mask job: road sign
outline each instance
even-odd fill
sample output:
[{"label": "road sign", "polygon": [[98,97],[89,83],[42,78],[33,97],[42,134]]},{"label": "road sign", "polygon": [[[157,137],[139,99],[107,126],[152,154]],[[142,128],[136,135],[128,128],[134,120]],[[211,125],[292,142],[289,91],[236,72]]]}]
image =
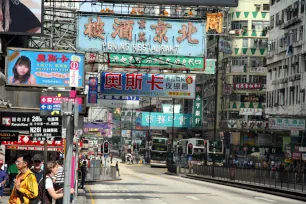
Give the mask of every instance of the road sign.
[{"label": "road sign", "polygon": [[61,128],[62,120],[60,116],[50,117],[52,116],[46,117],[42,117],[42,119],[39,115],[38,117],[32,120],[29,124],[29,131],[30,135],[34,141],[37,141],[44,140],[47,138],[52,138],[55,140],[61,140]]},{"label": "road sign", "polygon": [[62,97],[61,95],[59,96],[41,96],[40,99],[40,105],[41,115],[60,115],[61,113],[61,105],[62,101],[67,101],[78,102],[78,111],[81,112],[82,110],[83,99],[80,97],[72,98],[66,97]]}]

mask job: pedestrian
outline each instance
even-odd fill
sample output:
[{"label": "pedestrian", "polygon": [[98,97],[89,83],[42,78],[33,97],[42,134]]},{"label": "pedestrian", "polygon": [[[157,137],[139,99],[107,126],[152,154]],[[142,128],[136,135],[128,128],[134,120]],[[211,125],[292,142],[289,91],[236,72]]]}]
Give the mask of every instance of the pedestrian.
[{"label": "pedestrian", "polygon": [[[64,187],[64,175],[63,160],[61,159],[57,161],[57,167],[58,169],[57,174],[55,180],[54,187],[56,191],[59,190]],[[62,204],[63,202],[63,198],[60,198],[56,200],[56,204]]]},{"label": "pedestrian", "polygon": [[2,169],[4,162],[3,160],[0,160],[0,202],[2,202],[1,200],[3,196],[3,192],[5,187],[5,185],[7,178],[7,174],[5,170],[3,169]]},{"label": "pedestrian", "polygon": [[[45,188],[42,188],[41,185],[43,185],[43,182],[40,182],[39,187],[40,191],[39,193],[40,201],[41,201],[45,204],[52,204],[52,199],[57,200],[61,198],[63,198],[63,188],[61,188],[57,190],[55,190],[53,180],[52,182],[52,177],[56,177],[58,170],[56,162],[52,161],[51,161],[47,163],[47,168],[45,184]],[[73,193],[74,189],[70,189],[70,193]]]},{"label": "pedestrian", "polygon": [[110,155],[111,165],[113,160],[113,155],[111,153]]},{"label": "pedestrian", "polygon": [[40,183],[38,182],[42,179],[43,175],[43,157],[39,154],[35,154],[33,157],[33,165],[32,169],[31,169],[34,174],[36,177],[37,182]]},{"label": "pedestrian", "polygon": [[10,192],[11,194],[14,186],[14,180],[16,177],[18,173],[18,171],[15,161],[16,163],[17,158],[15,157],[12,164],[9,166],[8,171],[8,177],[10,189]]},{"label": "pedestrian", "polygon": [[38,184],[35,176],[33,172],[29,169],[29,165],[31,160],[30,156],[26,155],[21,155],[17,156],[16,164],[18,169],[20,173],[16,176],[14,187],[9,199],[9,203],[12,204],[30,204],[30,199],[34,200],[38,198]]},{"label": "pedestrian", "polygon": [[116,161],[116,162],[116,170],[118,173],[119,178],[120,176],[119,168],[118,161]]},{"label": "pedestrian", "polygon": [[85,180],[87,172],[87,166],[86,161],[83,161],[83,163],[81,167],[81,189],[83,189],[85,184]]}]

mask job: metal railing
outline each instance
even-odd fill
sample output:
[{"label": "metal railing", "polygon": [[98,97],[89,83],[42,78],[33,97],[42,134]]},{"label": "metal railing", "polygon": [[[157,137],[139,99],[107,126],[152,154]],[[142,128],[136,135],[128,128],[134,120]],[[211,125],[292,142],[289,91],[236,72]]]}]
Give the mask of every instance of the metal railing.
[{"label": "metal railing", "polygon": [[[289,190],[305,192],[306,183],[305,172],[285,171],[274,171],[266,169],[259,169],[239,168],[223,167],[219,167],[215,166],[215,178],[220,179],[236,181],[244,183],[254,184],[255,185],[259,185],[276,188],[280,188]],[[200,175],[208,177],[212,177],[212,166],[194,165],[192,169],[193,169],[193,174]]]},{"label": "metal railing", "polygon": [[86,177],[86,181],[90,181],[105,180],[115,180],[117,178],[116,175],[116,168],[115,166],[111,166],[109,167],[92,167],[88,168],[88,171]]}]

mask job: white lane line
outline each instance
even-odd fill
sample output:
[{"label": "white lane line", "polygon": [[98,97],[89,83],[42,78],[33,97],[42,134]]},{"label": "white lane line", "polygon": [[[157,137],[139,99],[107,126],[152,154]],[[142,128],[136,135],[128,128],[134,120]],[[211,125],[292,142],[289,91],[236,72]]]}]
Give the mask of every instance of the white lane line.
[{"label": "white lane line", "polygon": [[194,200],[201,200],[197,198],[192,196],[187,196],[185,197],[190,198]]},{"label": "white lane line", "polygon": [[276,202],[274,200],[266,199],[268,198],[259,197],[255,197],[255,199],[266,200],[264,201],[272,202]]},{"label": "white lane line", "polygon": [[227,198],[227,199],[232,200],[234,200],[232,198],[228,197]]}]

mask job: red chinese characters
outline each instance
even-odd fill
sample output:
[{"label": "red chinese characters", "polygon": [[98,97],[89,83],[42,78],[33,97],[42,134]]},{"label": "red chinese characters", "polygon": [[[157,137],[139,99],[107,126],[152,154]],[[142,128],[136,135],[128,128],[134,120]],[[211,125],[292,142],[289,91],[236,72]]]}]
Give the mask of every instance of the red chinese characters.
[{"label": "red chinese characters", "polygon": [[113,88],[118,90],[122,90],[122,74],[110,73],[106,73],[105,75],[105,79],[104,86],[105,84],[105,89],[109,89]]},{"label": "red chinese characters", "polygon": [[60,58],[62,62],[63,63],[69,60],[65,55],[61,55],[63,56]]},{"label": "red chinese characters", "polygon": [[139,90],[142,90],[142,74],[126,74],[126,85],[125,89],[128,90],[128,89],[137,90],[135,89]]},{"label": "red chinese characters", "polygon": [[48,54],[48,62],[57,62],[57,56],[52,54]]},{"label": "red chinese characters", "polygon": [[38,54],[37,59],[36,58],[37,62],[46,62],[46,58],[45,54]]},{"label": "red chinese characters", "polygon": [[152,73],[152,77],[150,81],[149,79],[147,82],[148,84],[152,84],[151,85],[150,89],[153,90],[155,90],[155,88],[160,90],[164,90],[163,89],[160,85],[164,84],[163,83],[163,81],[164,77],[162,76],[157,76],[153,74]]},{"label": "red chinese characters", "polygon": [[155,29],[156,35],[153,39],[154,39],[154,41],[159,43],[162,44],[162,41],[168,42],[168,37],[166,36],[168,29],[168,28],[172,28],[172,25],[161,20],[158,20],[158,21],[157,25],[151,25],[150,27],[151,29]]}]

